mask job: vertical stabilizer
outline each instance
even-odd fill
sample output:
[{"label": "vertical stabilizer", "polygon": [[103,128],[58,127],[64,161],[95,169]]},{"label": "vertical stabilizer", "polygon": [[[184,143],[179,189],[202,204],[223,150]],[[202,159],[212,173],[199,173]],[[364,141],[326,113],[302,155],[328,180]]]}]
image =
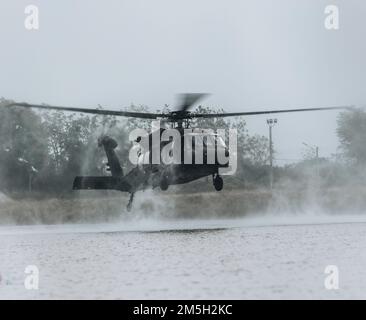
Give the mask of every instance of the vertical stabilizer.
[{"label": "vertical stabilizer", "polygon": [[118,158],[114,150],[118,145],[116,141],[108,136],[103,136],[98,140],[98,144],[99,146],[103,146],[107,156],[108,162],[107,166],[109,167],[108,170],[110,170],[113,177],[122,177],[123,175],[123,171]]}]

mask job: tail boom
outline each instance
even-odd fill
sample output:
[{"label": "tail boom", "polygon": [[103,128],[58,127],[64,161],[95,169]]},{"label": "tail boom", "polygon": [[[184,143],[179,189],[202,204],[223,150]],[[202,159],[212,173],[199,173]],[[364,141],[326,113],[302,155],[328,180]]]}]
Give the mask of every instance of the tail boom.
[{"label": "tail boom", "polygon": [[129,183],[123,178],[116,177],[110,176],[79,176],[74,179],[73,190],[116,190],[126,192],[131,192],[131,187]]}]

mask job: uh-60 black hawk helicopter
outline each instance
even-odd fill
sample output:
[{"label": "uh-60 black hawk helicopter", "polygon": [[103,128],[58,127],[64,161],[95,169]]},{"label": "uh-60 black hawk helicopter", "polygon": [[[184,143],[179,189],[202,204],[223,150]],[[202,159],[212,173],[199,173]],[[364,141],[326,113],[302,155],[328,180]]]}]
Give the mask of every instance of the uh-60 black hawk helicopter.
[{"label": "uh-60 black hawk helicopter", "polygon": [[[208,176],[212,176],[215,189],[219,192],[223,187],[223,180],[219,173],[221,168],[227,168],[228,164],[221,164],[215,156],[214,162],[193,163],[172,163],[168,164],[162,163],[154,164],[151,158],[155,147],[159,153],[169,141],[163,141],[159,139],[159,144],[152,143],[154,132],[148,134],[149,148],[141,151],[138,155],[137,165],[125,175],[115,151],[118,144],[114,139],[108,136],[98,138],[98,145],[104,148],[108,161],[107,165],[111,174],[107,176],[79,176],[74,179],[73,190],[97,189],[101,190],[116,190],[130,193],[130,198],[127,207],[127,211],[131,209],[135,192],[149,188],[160,187],[161,190],[167,190],[169,185],[184,184]],[[348,109],[354,108],[351,106],[323,107],[313,108],[289,109],[276,110],[205,114],[201,113],[193,113],[188,110],[207,94],[200,93],[181,94],[181,102],[177,110],[166,113],[134,112],[98,109],[67,107],[21,103],[10,103],[7,107],[16,106],[31,108],[58,110],[101,115],[120,116],[156,120],[160,119],[167,123],[171,123],[171,127],[179,131],[182,140],[181,147],[181,155],[191,151],[193,160],[195,156],[195,147],[184,142],[186,135],[193,135],[195,140],[199,138],[203,139],[203,160],[211,149],[219,150],[229,157],[229,149],[222,138],[216,134],[195,128],[191,130],[184,130],[190,127],[190,120],[194,118],[215,118],[297,112]],[[159,138],[167,128],[159,128]],[[142,138],[138,137],[137,142]]]}]

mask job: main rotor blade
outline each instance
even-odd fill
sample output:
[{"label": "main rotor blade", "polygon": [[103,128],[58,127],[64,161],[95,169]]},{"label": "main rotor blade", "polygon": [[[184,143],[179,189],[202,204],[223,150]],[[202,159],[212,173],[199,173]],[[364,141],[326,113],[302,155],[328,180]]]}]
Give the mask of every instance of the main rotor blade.
[{"label": "main rotor blade", "polygon": [[132,117],[136,118],[151,119],[156,119],[162,117],[166,117],[166,115],[164,114],[155,113],[137,112],[122,111],[108,110],[99,109],[81,108],[68,107],[58,106],[54,106],[42,105],[23,103],[15,103],[17,102],[6,105],[8,107],[13,106],[17,106],[29,108],[33,108],[53,110],[63,111],[67,111],[83,113],[102,115],[119,116]]},{"label": "main rotor blade", "polygon": [[190,116],[192,118],[211,118],[241,116],[259,115],[266,114],[288,113],[297,112],[316,111],[335,110],[339,110],[354,109],[354,106],[336,106],[334,107],[324,107],[312,108],[290,109],[275,110],[259,111],[239,112],[229,113],[205,114],[191,113]]},{"label": "main rotor blade", "polygon": [[196,103],[208,95],[207,93],[184,93],[178,95],[180,101],[177,112],[178,111],[186,111],[190,108]]}]

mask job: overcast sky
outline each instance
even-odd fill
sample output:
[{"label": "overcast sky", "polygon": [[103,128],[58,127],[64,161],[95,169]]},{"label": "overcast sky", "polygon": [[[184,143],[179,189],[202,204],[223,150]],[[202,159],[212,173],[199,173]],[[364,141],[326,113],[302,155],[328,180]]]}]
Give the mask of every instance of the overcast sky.
[{"label": "overcast sky", "polygon": [[[0,96],[18,101],[87,107],[93,107],[99,104],[112,109],[128,106],[132,103],[148,105],[153,111],[165,104],[174,105],[176,92],[208,92],[212,94],[203,104],[214,107],[223,107],[227,112],[301,107],[306,106],[366,105],[365,81],[366,77],[366,1],[362,0],[230,0],[98,0],[55,0],[51,1],[21,0],[1,0],[0,5],[1,18],[0,23]],[[277,159],[298,159],[304,151],[302,141],[320,146],[320,156],[327,156],[336,152],[338,141],[335,133],[337,111],[277,115],[279,122],[273,133]],[[40,30],[26,30],[24,26],[24,8],[30,4],[39,6]],[[338,5],[340,13],[340,29],[331,31],[324,28],[325,7],[331,4]],[[267,134],[266,116],[246,118],[250,133]]]}]

